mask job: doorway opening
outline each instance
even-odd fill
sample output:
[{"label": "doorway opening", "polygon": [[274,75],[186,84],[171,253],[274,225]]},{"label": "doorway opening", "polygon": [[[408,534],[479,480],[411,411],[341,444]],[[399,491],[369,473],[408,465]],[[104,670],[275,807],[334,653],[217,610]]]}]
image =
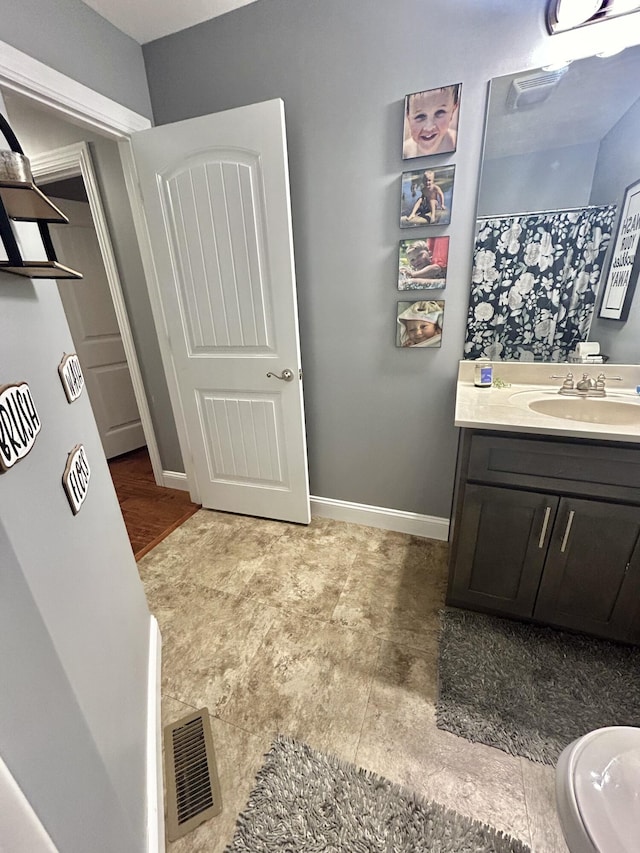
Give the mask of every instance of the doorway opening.
[{"label": "doorway opening", "polygon": [[189,492],[158,486],[155,481],[147,447],[142,447],[109,460],[109,468],[135,558],[139,560],[167,536],[194,514],[201,506],[190,501]]}]

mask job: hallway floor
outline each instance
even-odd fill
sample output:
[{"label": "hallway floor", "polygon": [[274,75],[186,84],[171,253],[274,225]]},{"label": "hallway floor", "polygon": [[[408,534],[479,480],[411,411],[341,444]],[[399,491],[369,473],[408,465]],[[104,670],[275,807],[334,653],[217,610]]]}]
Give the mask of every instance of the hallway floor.
[{"label": "hallway floor", "polygon": [[435,727],[439,610],[444,606],[447,543],[314,517],[309,527],[200,510],[138,563],[151,610],[157,617],[163,637],[163,725],[206,705],[210,710],[224,812],[167,848],[173,853],[217,853],[225,848],[274,735],[279,732],[304,740],[311,746],[371,770],[458,811],[491,824],[529,843],[535,853],[567,853],[555,815],[553,769],[444,732]]},{"label": "hallway floor", "polygon": [[142,447],[107,461],[135,558],[137,561],[199,509],[199,505],[192,503],[188,492],[170,488],[161,487],[156,484],[147,447]]}]

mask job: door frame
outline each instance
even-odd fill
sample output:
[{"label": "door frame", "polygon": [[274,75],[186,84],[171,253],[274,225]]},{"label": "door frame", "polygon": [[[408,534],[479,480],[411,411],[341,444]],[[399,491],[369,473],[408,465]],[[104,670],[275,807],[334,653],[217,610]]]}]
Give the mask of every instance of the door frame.
[{"label": "door frame", "polygon": [[83,180],[112,300],[124,348],[138,410],[156,482],[162,484],[164,479],[159,451],[134,341],[112,243],[88,144],[84,142],[79,142],[30,157],[31,170],[35,178],[41,182],[62,180],[80,176]]}]

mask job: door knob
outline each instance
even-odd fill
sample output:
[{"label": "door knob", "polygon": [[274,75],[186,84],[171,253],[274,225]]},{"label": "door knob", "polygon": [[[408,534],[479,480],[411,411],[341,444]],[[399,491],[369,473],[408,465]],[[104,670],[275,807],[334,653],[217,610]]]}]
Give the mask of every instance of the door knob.
[{"label": "door knob", "polygon": [[289,382],[293,380],[294,376],[293,372],[289,369],[284,369],[280,375],[268,371],[266,375],[268,378],[272,377]]}]

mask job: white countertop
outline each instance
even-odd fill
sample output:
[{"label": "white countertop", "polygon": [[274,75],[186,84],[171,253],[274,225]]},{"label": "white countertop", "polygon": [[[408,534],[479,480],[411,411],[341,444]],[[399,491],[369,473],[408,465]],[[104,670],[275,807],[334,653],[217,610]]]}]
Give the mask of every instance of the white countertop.
[{"label": "white countertop", "polygon": [[[493,379],[506,383],[510,387],[479,388],[473,385],[475,363],[471,361],[460,361],[456,394],[455,425],[461,427],[555,436],[640,443],[640,397],[635,390],[640,383],[640,365],[591,365],[546,363],[493,362]],[[577,381],[585,372],[595,379],[598,374],[604,373],[606,377],[621,377],[621,381],[611,381],[607,383],[606,399],[630,403],[638,406],[638,423],[619,425],[594,423],[549,416],[531,410],[527,404],[533,399],[555,398],[562,383],[562,379],[552,379],[551,375],[564,376],[571,371]]]}]

